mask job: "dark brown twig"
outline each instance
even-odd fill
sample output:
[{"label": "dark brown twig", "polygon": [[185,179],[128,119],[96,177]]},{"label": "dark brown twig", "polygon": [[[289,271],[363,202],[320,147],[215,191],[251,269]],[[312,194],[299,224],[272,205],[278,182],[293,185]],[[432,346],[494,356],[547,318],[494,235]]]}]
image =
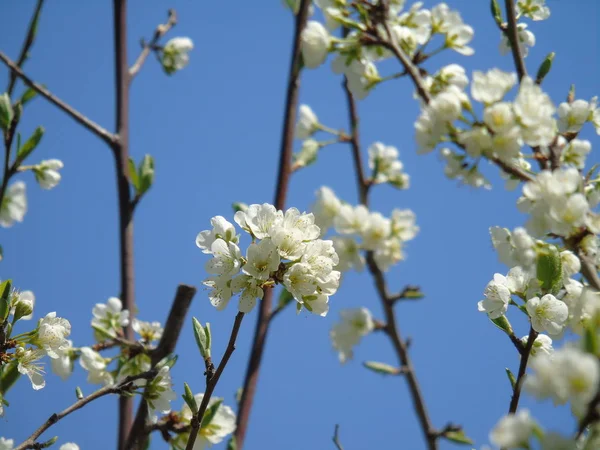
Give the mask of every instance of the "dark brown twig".
[{"label": "dark brown twig", "polygon": [[510,403],[509,410],[509,414],[515,414],[517,410],[528,362],[534,343],[538,335],[538,333],[531,326],[527,343],[522,354],[517,377]]},{"label": "dark brown twig", "polygon": [[109,394],[121,394],[130,392],[137,387],[133,382],[140,379],[151,379],[156,376],[156,369],[151,370],[137,375],[127,377],[121,382],[116,385],[112,385],[106,386],[98,390],[86,397],[79,400],[61,412],[52,414],[43,425],[38,428],[30,437],[14,450],[24,450],[28,448],[32,448],[39,436],[52,426],[67,416],[95,400]]},{"label": "dark brown twig", "polygon": [[527,75],[527,72],[522,53],[519,44],[518,30],[517,26],[515,6],[514,0],[505,0],[505,6],[507,17],[507,26],[505,35],[509,41],[511,48],[515,66],[520,80]]},{"label": "dark brown twig", "polygon": [[339,439],[339,424],[336,424],[334,430],[334,434],[332,439],[335,446],[336,446],[337,450],[343,450],[343,447]]},{"label": "dark brown twig", "polygon": [[33,89],[39,94],[72,117],[73,119],[112,146],[117,141],[117,137],[70,106],[39,84],[33,81],[9,58],[2,52],[0,52],[0,60],[7,66],[27,85]]},{"label": "dark brown twig", "polygon": [[155,31],[152,40],[148,43],[143,42],[142,47],[142,51],[135,62],[129,70],[129,75],[131,78],[135,77],[142,67],[153,48],[157,45],[159,40],[173,27],[177,24],[177,15],[174,9],[169,9],[167,22],[158,26]]},{"label": "dark brown twig", "polygon": [[213,364],[207,360],[206,383],[206,389],[201,403],[197,412],[194,413],[191,422],[190,433],[186,447],[186,450],[192,450],[200,428],[204,414],[207,408],[213,392],[218,382],[220,377],[228,362],[235,348],[235,344],[240,327],[245,314],[239,311],[235,319],[228,345],[219,365],[214,374],[209,366]]},{"label": "dark brown twig", "polygon": [[[284,209],[292,167],[292,156],[294,133],[301,67],[301,34],[306,24],[311,0],[301,0],[298,12],[295,18],[295,32],[287,88],[278,173],[274,204],[277,209]],[[268,289],[260,303],[259,313],[256,324],[252,347],[245,376],[242,395],[239,405],[237,419],[237,426],[235,434],[237,449],[242,450],[255,394],[266,337],[269,329],[272,304],[273,289]]]},{"label": "dark brown twig", "polygon": [[[196,288],[182,284],[178,286],[164,329],[163,334],[158,345],[151,353],[151,365],[153,367],[164,358],[173,353],[177,342],[192,300],[196,293]],[[143,449],[147,436],[145,429],[145,423],[147,418],[148,412],[147,402],[142,399],[139,406],[132,426],[124,448],[129,450],[138,445]]]}]

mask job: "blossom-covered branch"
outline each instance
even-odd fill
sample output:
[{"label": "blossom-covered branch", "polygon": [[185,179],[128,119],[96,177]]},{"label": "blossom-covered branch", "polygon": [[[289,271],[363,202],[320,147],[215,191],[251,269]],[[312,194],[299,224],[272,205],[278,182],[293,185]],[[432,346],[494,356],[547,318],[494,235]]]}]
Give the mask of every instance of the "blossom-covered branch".
[{"label": "blossom-covered branch", "polygon": [[[295,18],[294,39],[291,55],[284,111],[284,121],[282,129],[278,171],[275,192],[274,204],[277,209],[284,209],[292,168],[292,157],[294,133],[300,76],[302,67],[301,46],[302,32],[306,25],[312,0],[300,0]],[[262,301],[256,323],[251,350],[245,375],[242,393],[238,408],[237,425],[235,436],[238,449],[242,450],[244,442],[256,389],[260,367],[272,312],[272,290],[268,289]]]}]

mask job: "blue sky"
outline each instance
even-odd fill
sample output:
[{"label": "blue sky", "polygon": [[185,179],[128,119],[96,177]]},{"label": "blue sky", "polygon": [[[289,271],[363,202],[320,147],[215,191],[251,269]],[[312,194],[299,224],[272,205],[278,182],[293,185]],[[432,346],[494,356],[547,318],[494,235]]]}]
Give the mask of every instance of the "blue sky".
[{"label": "blue sky", "polygon": [[[149,152],[156,160],[156,182],[135,213],[136,295],[141,320],[165,320],[177,283],[201,285],[206,257],[194,245],[196,233],[207,228],[212,215],[232,216],[231,202],[259,203],[272,201],[293,24],[291,15],[276,1],[230,3],[150,0],[129,2],[129,61],[139,54],[139,38],[149,37],[170,6],[178,11],[179,23],[169,36],[191,36],[196,46],[187,69],[169,78],[151,57],[131,89],[131,154],[138,161]],[[489,242],[488,228],[496,224],[512,228],[526,221],[514,205],[519,192],[507,193],[494,167],[483,167],[495,187],[490,191],[476,191],[445,178],[439,156],[416,156],[413,127],[418,111],[408,79],[401,79],[378,87],[359,107],[363,148],[378,140],[398,148],[413,185],[405,192],[382,186],[372,190],[372,208],[388,215],[394,207],[414,209],[422,233],[407,246],[408,259],[387,274],[391,290],[418,283],[427,296],[421,301],[398,305],[397,316],[403,335],[412,337],[411,353],[433,421],[439,428],[449,421],[462,424],[479,445],[486,443],[488,431],[508,409],[510,388],[503,368],[518,366],[518,356],[509,341],[475,308],[484,288],[495,272],[505,273]],[[342,308],[367,305],[378,318],[382,314],[368,274],[349,274],[331,302],[331,313],[325,318],[286,311],[272,326],[246,444],[246,449],[330,449],[334,424],[339,423],[342,442],[348,450],[395,447],[424,448],[405,383],[401,378],[383,378],[362,368],[364,359],[396,363],[388,341],[381,335],[368,336],[357,350],[354,361],[340,367],[327,335]],[[30,161],[59,157],[65,164],[62,183],[54,191],[41,191],[29,173],[21,178],[27,182],[29,207],[24,223],[0,231],[6,259],[0,266],[0,279],[13,278],[16,287],[36,292],[36,318],[52,310],[73,322],[72,338],[77,346],[93,343],[89,322],[93,305],[118,294],[117,206],[112,155],[106,145],[41,98],[27,106],[20,131],[27,136],[40,124],[47,132]],[[113,130],[112,13],[110,2],[63,1],[46,3],[26,73],[94,120]],[[557,52],[554,66],[543,85],[557,103],[564,99],[571,83],[576,83],[578,99],[599,94],[598,7],[596,0],[547,0],[553,12],[548,21],[530,24],[538,40],[526,62],[532,73],[550,50]],[[53,412],[75,401],[75,385],[92,392],[80,367],[66,383],[49,373],[45,390],[34,392],[24,379],[7,396],[12,405],[0,422],[0,435],[21,441]],[[338,145],[324,149],[317,164],[294,175],[287,205],[308,209],[319,186],[328,184],[344,201],[357,202],[349,147]],[[426,66],[432,70],[454,61],[465,66],[468,72],[496,67],[512,71],[512,58],[498,55],[499,34],[490,15],[488,1],[454,0],[449,2],[475,30],[474,57],[443,53]],[[85,450],[114,448],[117,398],[103,398],[55,426],[46,436],[60,435],[60,442],[75,441]],[[329,127],[347,128],[347,115],[339,78],[326,66],[303,74],[300,96]],[[0,4],[3,21],[0,49],[16,59],[34,4],[34,0]],[[245,319],[236,351],[215,392],[234,407],[234,393],[242,382],[257,312]],[[185,380],[198,392],[203,390],[202,366],[188,322],[178,346],[179,359],[173,376],[179,393]],[[212,324],[215,356],[224,349],[235,314],[234,307],[218,313],[201,288],[191,308],[193,315]],[[552,409],[525,396],[522,401],[546,427],[566,431],[574,430],[567,410]],[[514,320],[520,336],[527,333],[527,324]],[[157,435],[151,448],[166,448]],[[6,85],[7,71],[1,68],[0,85]],[[397,70],[390,62],[381,72]]]}]

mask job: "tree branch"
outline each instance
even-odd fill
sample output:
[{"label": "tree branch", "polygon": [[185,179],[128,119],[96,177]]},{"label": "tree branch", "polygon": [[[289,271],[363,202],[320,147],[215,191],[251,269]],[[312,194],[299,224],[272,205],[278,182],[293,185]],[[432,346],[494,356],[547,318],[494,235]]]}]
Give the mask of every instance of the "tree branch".
[{"label": "tree branch", "polygon": [[206,389],[201,403],[197,412],[195,412],[191,420],[191,426],[190,433],[186,447],[186,450],[192,450],[200,428],[204,414],[207,408],[213,392],[235,348],[235,344],[240,327],[245,314],[239,311],[235,319],[228,345],[218,367],[213,375],[211,370],[207,368],[206,375]]},{"label": "tree branch", "polygon": [[521,358],[518,373],[509,408],[509,414],[515,414],[517,410],[528,361],[535,341],[538,335],[538,333],[531,326],[527,343],[525,346],[523,353],[521,353]]},{"label": "tree branch", "polygon": [[[127,58],[127,25],[126,18],[127,0],[113,0],[115,74],[116,96],[115,100],[116,110],[116,131],[118,138],[112,146],[115,162],[119,211],[120,273],[121,298],[124,308],[130,311],[130,324],[124,328],[124,338],[133,339],[132,318],[135,308],[133,238],[133,215],[131,207],[131,191],[129,181],[129,89],[130,79]],[[123,449],[133,421],[133,399],[124,397],[119,400],[118,443],[118,449]]]},{"label": "tree branch", "polygon": [[160,39],[173,27],[177,24],[177,15],[175,9],[169,9],[167,22],[158,26],[155,31],[152,40],[148,43],[142,42],[142,51],[133,65],[129,70],[129,76],[132,78],[136,76],[144,64],[151,51],[157,44]]},{"label": "tree branch", "polygon": [[522,53],[519,45],[519,41],[514,0],[505,0],[505,6],[507,18],[507,28],[505,34],[509,41],[511,48],[515,66],[520,80],[527,75],[527,72]]},{"label": "tree branch", "polygon": [[[274,204],[277,209],[284,209],[289,184],[292,166],[291,162],[292,156],[294,133],[301,67],[301,34],[307,21],[311,0],[301,0],[298,12],[295,18],[295,28],[287,88],[278,173]],[[270,322],[272,303],[273,289],[267,289],[260,305],[260,309],[256,324],[252,347],[245,376],[242,395],[239,405],[237,419],[237,425],[235,435],[237,448],[241,450],[243,446],[255,393],[263,353]]]},{"label": "tree branch", "polygon": [[[28,57],[29,50],[33,44],[37,30],[37,26],[44,0],[37,0],[36,7],[28,27],[27,34],[17,61],[15,65],[18,67],[22,67]],[[6,91],[11,98],[16,83],[17,77],[15,72],[11,70],[9,77],[9,82]]]},{"label": "tree branch", "polygon": [[86,117],[81,113],[57,97],[41,85],[33,81],[9,58],[2,52],[0,52],[0,59],[5,65],[9,67],[14,74],[23,80],[23,82],[49,101],[72,117],[76,121],[93,133],[112,146],[118,141],[117,137],[96,123]]},{"label": "tree branch", "polygon": [[[164,329],[163,334],[158,345],[151,353],[151,366],[153,367],[165,357],[173,353],[177,342],[192,300],[196,293],[197,288],[182,284],[178,286]],[[145,431],[145,424],[148,414],[147,402],[143,399],[140,402],[131,431],[130,430],[124,449],[131,450],[138,442],[143,449],[147,435]]]},{"label": "tree branch", "polygon": [[337,449],[338,450],[343,450],[343,447],[339,439],[339,426],[340,425],[336,424],[334,430],[333,442]]},{"label": "tree branch", "polygon": [[154,378],[157,372],[155,368],[148,371],[137,375],[129,376],[116,385],[112,385],[106,386],[98,390],[86,397],[76,402],[61,412],[52,414],[43,425],[38,428],[30,437],[14,450],[24,450],[28,448],[34,448],[37,439],[41,435],[49,428],[67,416],[83,407],[93,401],[106,395],[113,394],[121,394],[133,391],[137,387],[133,382],[140,379],[144,379],[148,380]]}]

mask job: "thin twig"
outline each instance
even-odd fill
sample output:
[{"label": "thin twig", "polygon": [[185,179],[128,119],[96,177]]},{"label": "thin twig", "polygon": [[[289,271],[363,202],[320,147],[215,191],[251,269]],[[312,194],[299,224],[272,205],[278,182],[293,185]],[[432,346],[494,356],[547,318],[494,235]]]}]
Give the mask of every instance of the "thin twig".
[{"label": "thin twig", "polygon": [[339,424],[336,424],[334,429],[333,442],[337,449],[338,450],[343,450],[343,447],[339,439]]},{"label": "thin twig", "polygon": [[14,450],[23,450],[28,448],[32,448],[38,438],[49,428],[67,416],[83,407],[89,403],[103,396],[111,394],[122,394],[131,391],[137,387],[133,382],[140,379],[151,379],[156,376],[156,369],[152,369],[148,371],[137,375],[129,376],[116,385],[112,385],[106,386],[79,400],[61,412],[52,414],[30,437]]},{"label": "thin twig", "polygon": [[142,47],[142,51],[135,62],[129,70],[129,76],[132,78],[136,76],[139,71],[140,71],[152,49],[157,45],[159,40],[173,27],[177,24],[177,15],[174,9],[169,9],[167,22],[158,26],[155,31],[152,40],[148,43],[143,42]]},{"label": "thin twig", "polygon": [[527,75],[527,72],[522,53],[519,45],[519,41],[514,0],[505,0],[505,4],[507,19],[507,26],[505,35],[509,41],[511,48],[515,66],[520,80]]},{"label": "thin twig", "polygon": [[[29,56],[29,51],[34,41],[37,31],[37,27],[44,0],[38,0],[32,17],[30,21],[25,39],[18,58],[16,64],[17,67],[22,67]],[[9,76],[9,82],[6,91],[11,98],[16,83],[17,75],[12,70]]]},{"label": "thin twig", "polygon": [[522,354],[517,377],[514,388],[509,408],[509,414],[515,414],[517,410],[521,392],[523,383],[530,354],[538,334],[531,326],[527,343]]},{"label": "thin twig", "polygon": [[9,58],[2,52],[0,52],[0,60],[7,66],[27,85],[49,101],[72,117],[76,121],[96,135],[112,146],[118,140],[117,137],[101,126],[89,119],[81,113],[57,97],[41,85],[35,82],[28,76]]},{"label": "thin twig", "polygon": [[[195,287],[182,284],[178,286],[164,329],[163,334],[156,349],[153,350],[151,356],[151,366],[153,367],[165,357],[173,353],[177,342],[192,300],[197,291]],[[147,435],[145,431],[145,424],[148,414],[147,402],[142,399],[138,408],[135,419],[125,445],[125,449],[130,450],[138,443],[143,449]]]},{"label": "thin twig", "polygon": [[186,447],[186,450],[192,450],[200,428],[204,414],[207,408],[213,392],[235,348],[235,344],[240,327],[245,314],[239,311],[235,319],[228,345],[218,367],[213,375],[211,370],[207,370],[206,375],[206,389],[201,403],[197,412],[195,412],[191,420],[191,426],[190,433]]},{"label": "thin twig", "polygon": [[[301,0],[298,12],[295,18],[295,28],[287,88],[277,181],[275,192],[274,206],[278,209],[284,209],[291,174],[294,132],[301,68],[301,34],[307,22],[309,8],[311,4],[311,0]],[[242,396],[239,404],[235,436],[238,450],[243,448],[244,442],[256,389],[265,342],[269,328],[272,304],[273,289],[267,289],[261,303],[256,324],[251,352],[249,358],[244,381]]]}]

